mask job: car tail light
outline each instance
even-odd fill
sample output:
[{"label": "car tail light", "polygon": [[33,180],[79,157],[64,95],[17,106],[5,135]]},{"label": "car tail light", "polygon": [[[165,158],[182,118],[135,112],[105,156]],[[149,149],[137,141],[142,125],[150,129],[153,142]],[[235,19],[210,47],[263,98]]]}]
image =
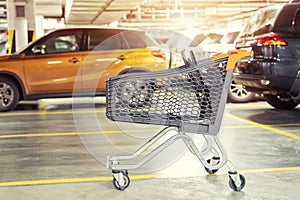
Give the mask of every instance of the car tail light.
[{"label": "car tail light", "polygon": [[281,38],[278,34],[274,33],[267,33],[269,34],[265,34],[257,36],[254,38],[258,46],[286,46],[288,45],[286,41]]},{"label": "car tail light", "polygon": [[160,50],[155,50],[151,52],[152,55],[158,58],[161,58],[165,60],[166,58],[166,56],[164,52],[163,52],[159,49]]}]

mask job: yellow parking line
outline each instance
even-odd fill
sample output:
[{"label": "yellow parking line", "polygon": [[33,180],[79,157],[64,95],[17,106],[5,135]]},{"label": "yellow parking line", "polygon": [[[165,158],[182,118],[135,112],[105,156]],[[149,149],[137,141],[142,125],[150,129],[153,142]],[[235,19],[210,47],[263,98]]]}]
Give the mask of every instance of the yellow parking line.
[{"label": "yellow parking line", "polygon": [[78,114],[95,113],[103,113],[107,111],[103,110],[100,110],[96,109],[98,110],[79,111],[53,111],[49,112],[45,111],[31,112],[18,112],[6,113],[2,113],[1,112],[0,117],[15,116],[20,116],[37,115],[54,115],[71,114]]},{"label": "yellow parking line", "polygon": [[300,136],[290,133],[286,131],[284,131],[274,128],[269,125],[266,125],[259,123],[246,119],[239,117],[229,113],[225,113],[229,116],[238,120],[243,121],[250,124],[254,125],[254,126],[262,128],[273,132],[278,133],[285,136],[290,137],[294,139],[300,140]]},{"label": "yellow parking line", "polygon": [[[126,130],[111,130],[95,132],[69,132],[49,133],[32,133],[14,134],[0,135],[0,139],[11,138],[31,137],[42,137],[61,136],[66,136],[83,135],[87,135],[106,134],[113,134],[128,133],[147,132],[156,132],[159,130],[155,129],[128,129]],[[223,128],[225,129],[244,128],[255,128],[255,126],[224,126]]]},{"label": "yellow parking line", "polygon": [[[112,176],[110,177],[98,177],[82,178],[78,178],[62,179],[44,180],[34,180],[24,181],[6,182],[0,182],[0,187],[17,186],[36,185],[52,184],[67,183],[80,183],[89,182],[108,181],[112,181]],[[156,178],[156,176],[150,175],[137,175],[133,176],[129,176],[131,180],[132,179],[147,179]]]},{"label": "yellow parking line", "polygon": [[246,125],[240,126],[242,125],[232,125],[230,126],[222,126],[222,128],[229,129],[237,129],[246,128],[244,129],[251,128],[257,128],[254,126]]},{"label": "yellow parking line", "polygon": [[[292,167],[278,168],[268,168],[254,169],[242,170],[238,170],[238,173],[243,174],[259,173],[274,172],[272,173],[279,172],[296,171],[300,171],[300,166],[296,167]],[[216,174],[212,174],[215,175],[224,175],[229,174],[225,171],[221,171]]]},{"label": "yellow parking line", "polygon": [[58,136],[65,136],[78,135],[101,134],[118,133],[121,131],[115,131],[113,132],[109,132],[105,133],[101,132],[70,132],[52,133],[40,133],[18,134],[0,135],[0,137],[1,139],[6,138],[11,138],[28,137],[41,137]]},{"label": "yellow parking line", "polygon": [[[62,179],[44,180],[32,180],[24,181],[4,182],[0,182],[0,187],[19,186],[37,185],[54,184],[75,183],[95,182],[106,181],[112,181],[112,176],[108,176],[110,177],[97,177],[77,178]],[[244,174],[255,173],[276,172],[299,171],[300,171],[300,167],[287,167],[283,168],[273,168],[255,169],[243,170],[239,170],[239,173]],[[132,175],[134,176],[129,176],[131,180],[144,179],[167,178],[171,178],[169,176],[163,177],[165,176],[151,175]],[[228,174],[225,172],[217,172],[219,173],[214,175],[215,176]]]},{"label": "yellow parking line", "polygon": [[98,132],[70,132],[52,133],[36,133],[20,134],[16,134],[0,135],[0,139],[9,138],[30,137],[42,137],[59,136],[63,136],[82,135],[87,135],[106,134],[113,134],[126,133],[145,132],[157,131],[158,130],[150,129],[133,129],[131,130],[113,130]]},{"label": "yellow parking line", "polygon": [[300,166],[298,167],[294,167],[278,168],[273,168],[257,169],[243,170],[239,170],[239,173],[256,173],[271,172],[278,172],[293,171],[300,171]]},{"label": "yellow parking line", "polygon": [[[11,138],[31,137],[43,137],[62,136],[66,136],[83,135],[87,135],[106,134],[113,134],[128,133],[147,132],[156,132],[159,130],[155,129],[128,129],[126,130],[111,130],[95,132],[69,132],[49,133],[28,133],[12,134],[0,135],[0,139]],[[255,128],[255,126],[223,126],[222,128],[226,129],[230,129],[239,128],[237,129],[246,128]]]},{"label": "yellow parking line", "polygon": [[296,127],[300,126],[300,123],[294,123],[292,124],[268,124],[268,126],[279,127]]}]

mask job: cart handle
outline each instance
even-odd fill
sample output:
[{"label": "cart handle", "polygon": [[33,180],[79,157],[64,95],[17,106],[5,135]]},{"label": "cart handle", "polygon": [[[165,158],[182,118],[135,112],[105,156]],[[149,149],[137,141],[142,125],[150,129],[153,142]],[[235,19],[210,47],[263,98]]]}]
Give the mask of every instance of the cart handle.
[{"label": "cart handle", "polygon": [[234,69],[237,62],[242,58],[248,57],[252,55],[252,51],[240,50],[233,50],[231,51],[226,52],[228,53],[220,54],[216,55],[212,57],[213,60],[217,60],[226,57],[228,57],[228,60],[226,69],[227,71],[232,70]]}]

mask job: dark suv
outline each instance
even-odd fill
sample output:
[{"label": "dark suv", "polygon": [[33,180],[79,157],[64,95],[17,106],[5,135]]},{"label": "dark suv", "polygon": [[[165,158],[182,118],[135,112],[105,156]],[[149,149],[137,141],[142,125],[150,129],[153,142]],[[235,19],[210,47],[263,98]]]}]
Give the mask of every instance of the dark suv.
[{"label": "dark suv", "polygon": [[300,102],[300,3],[291,3],[278,6],[267,7],[257,11],[253,17],[252,16],[244,29],[241,33],[236,41],[236,49],[251,49],[253,53],[252,57],[238,63],[234,73],[234,81],[245,86],[248,91],[263,94],[267,102],[274,107],[280,109],[294,109]]}]

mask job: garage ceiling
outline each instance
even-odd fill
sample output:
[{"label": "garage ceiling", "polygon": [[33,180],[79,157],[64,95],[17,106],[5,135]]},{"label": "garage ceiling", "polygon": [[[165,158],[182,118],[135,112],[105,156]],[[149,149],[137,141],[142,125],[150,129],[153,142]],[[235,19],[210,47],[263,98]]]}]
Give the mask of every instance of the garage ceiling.
[{"label": "garage ceiling", "polygon": [[[235,22],[243,22],[247,18],[255,11],[260,8],[275,4],[286,3],[291,0],[213,0],[51,0],[51,6],[54,2],[64,4],[66,18],[65,23],[71,25],[103,25],[113,23],[114,25],[130,27],[169,27],[179,28],[191,26],[195,27],[199,27],[204,29],[215,28],[219,26],[227,26],[234,21]],[[50,0],[35,0],[40,4]]]},{"label": "garage ceiling", "polygon": [[178,28],[190,26],[193,27],[197,27],[205,29],[216,28],[216,26],[228,26],[229,23],[233,21],[242,20],[249,17],[253,12],[260,8],[270,5],[289,2],[286,0],[211,0],[131,0],[74,0],[69,15],[66,20],[66,24],[86,24],[101,25],[117,21],[119,26],[134,27],[169,27]]}]

